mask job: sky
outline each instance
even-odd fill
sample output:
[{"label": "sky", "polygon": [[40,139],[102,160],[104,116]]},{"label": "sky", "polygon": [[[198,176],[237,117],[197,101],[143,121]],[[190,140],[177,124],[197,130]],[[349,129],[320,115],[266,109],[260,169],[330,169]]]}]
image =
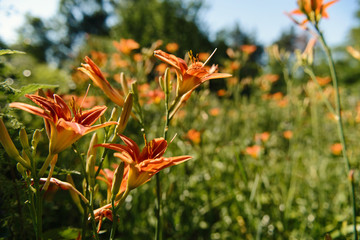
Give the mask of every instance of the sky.
[{"label": "sky", "polygon": [[[259,43],[269,45],[279,37],[282,31],[289,29],[294,24],[283,12],[289,12],[297,8],[296,0],[204,0],[205,4],[205,8],[200,13],[200,18],[211,37],[215,36],[216,32],[223,29],[232,29],[237,23],[245,33],[253,34]],[[24,17],[27,12],[34,16],[45,18],[50,18],[56,13],[59,0],[0,0],[0,38],[10,45],[13,42],[17,39],[16,31],[24,22]],[[358,25],[355,18],[355,12],[359,7],[356,0],[341,0],[328,8],[329,19],[323,19],[320,25],[330,45],[338,45],[346,41],[350,28]],[[323,1],[328,2],[329,0]]]}]

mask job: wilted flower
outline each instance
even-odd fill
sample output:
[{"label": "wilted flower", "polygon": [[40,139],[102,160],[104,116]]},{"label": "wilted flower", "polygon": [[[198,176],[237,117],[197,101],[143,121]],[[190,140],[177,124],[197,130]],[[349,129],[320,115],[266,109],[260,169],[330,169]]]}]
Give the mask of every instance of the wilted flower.
[{"label": "wilted flower", "polygon": [[17,102],[11,103],[10,107],[17,108],[39,116],[43,117],[45,122],[46,131],[50,141],[50,148],[49,150],[51,154],[56,154],[64,150],[79,139],[84,135],[96,130],[113,124],[117,124],[117,122],[108,122],[98,125],[92,126],[105,112],[107,108],[106,106],[97,106],[89,110],[82,111],[81,107],[77,108],[73,102],[70,108],[67,105],[63,99],[54,93],[53,98],[46,98],[36,95],[24,95],[42,108],[39,108],[28,104]]}]

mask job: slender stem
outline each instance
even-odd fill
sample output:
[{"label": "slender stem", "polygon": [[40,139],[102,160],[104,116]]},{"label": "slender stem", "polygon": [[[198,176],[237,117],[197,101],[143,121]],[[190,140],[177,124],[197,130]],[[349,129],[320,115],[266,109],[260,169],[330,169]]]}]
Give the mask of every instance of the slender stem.
[{"label": "slender stem", "polygon": [[[326,96],[325,96],[323,91],[320,91],[322,98],[322,99],[324,102],[329,111],[335,116],[337,116],[337,114],[335,110]],[[320,90],[321,90],[321,87],[317,80],[315,75],[313,71],[310,68],[306,67],[305,67],[304,71],[308,74]]]},{"label": "slender stem", "polygon": [[115,198],[112,198],[111,201],[112,208],[112,212],[113,220],[111,229],[110,238],[108,239],[112,240],[114,239],[116,230],[117,222],[117,215],[116,211],[117,209],[115,207]]},{"label": "slender stem", "polygon": [[50,180],[53,174],[54,168],[56,164],[57,160],[57,154],[56,154],[51,161],[50,166],[50,170],[46,181],[44,185],[43,186],[43,191],[46,191],[47,190],[50,183]]},{"label": "slender stem", "polygon": [[49,153],[44,163],[39,172],[38,177],[41,178],[44,174],[49,165],[55,154],[54,154],[50,152]]},{"label": "slender stem", "polygon": [[156,179],[156,215],[157,221],[155,235],[155,240],[160,240],[161,238],[162,233],[161,222],[161,190],[160,177],[158,172],[155,177]]},{"label": "slender stem", "polygon": [[94,191],[92,188],[90,191],[90,197],[89,208],[91,216],[91,221],[93,233],[95,239],[98,240],[99,240],[99,236],[98,236],[95,220],[95,218],[93,204],[93,197]]},{"label": "slender stem", "polygon": [[[156,215],[157,221],[155,235],[155,240],[160,240],[162,239],[162,235],[161,216],[161,190],[160,173],[157,173],[155,177],[156,179]],[[166,115],[163,136],[166,141],[167,138],[167,134],[169,126],[170,120],[169,100],[169,94],[167,91],[165,94],[165,109]]]},{"label": "slender stem", "polygon": [[[82,156],[78,150],[76,145],[75,142],[72,146],[73,150],[78,156],[80,160],[81,163],[82,173],[84,177],[85,181],[85,197],[88,198],[89,198],[89,183],[88,179],[86,175],[86,169],[84,160]],[[89,206],[90,205],[86,204],[81,205],[83,206],[84,213],[82,227],[82,238],[85,239],[86,237],[87,230],[88,212]],[[91,202],[90,204],[92,204]]]},{"label": "slender stem", "polygon": [[[339,135],[342,148],[343,157],[345,162],[347,172],[349,173],[351,169],[350,162],[347,155],[347,148],[345,138],[341,114],[341,107],[339,90],[338,83],[334,62],[331,53],[331,51],[326,42],[322,33],[316,24],[315,27],[319,35],[319,39],[321,44],[322,45],[326,55],[329,66],[331,77],[333,82],[333,86],[335,90],[335,109],[337,116],[337,122]],[[351,194],[352,201],[353,217],[353,222],[354,240],[357,240],[358,238],[356,218],[356,212],[355,193],[355,189],[354,184],[350,182]]]},{"label": "slender stem", "polygon": [[111,203],[112,209],[113,222],[112,225],[110,236],[110,240],[114,240],[115,238],[115,234],[117,226],[117,215],[116,215],[119,208],[125,200],[128,195],[130,192],[131,191],[127,188],[125,192],[123,193],[121,198],[117,203],[117,205],[115,205],[116,197],[112,197]]}]

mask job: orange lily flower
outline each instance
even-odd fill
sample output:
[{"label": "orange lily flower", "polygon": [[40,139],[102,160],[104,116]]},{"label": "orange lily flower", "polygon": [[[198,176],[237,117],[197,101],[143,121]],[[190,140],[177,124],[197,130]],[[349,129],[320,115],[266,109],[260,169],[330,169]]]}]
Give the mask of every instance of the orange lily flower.
[{"label": "orange lily flower", "polygon": [[[107,108],[106,106],[98,106],[86,111],[82,111],[81,108],[76,108],[75,104],[73,103],[70,109],[62,98],[54,93],[53,99],[35,95],[24,95],[42,108],[19,102],[10,103],[10,107],[17,108],[42,117],[44,118],[45,122],[46,131],[50,141],[50,147],[49,152],[52,154],[56,154],[64,150],[78,140],[84,135],[96,130],[113,124],[117,124],[117,122],[109,122],[93,126],[92,125],[103,115]],[[72,109],[73,117],[71,111]]]},{"label": "orange lily flower", "polygon": [[296,14],[300,15],[304,14],[307,18],[302,22],[299,24],[302,25],[302,26],[309,21],[315,24],[319,22],[322,17],[327,18],[329,17],[327,12],[326,9],[333,4],[339,0],[333,0],[329,2],[324,4],[322,0],[298,0],[297,3],[299,7],[299,9],[294,10],[289,14]]},{"label": "orange lily flower", "polygon": [[129,55],[130,54],[132,50],[138,49],[140,46],[135,40],[131,39],[120,39],[120,42],[113,41],[113,44],[115,48],[121,52],[127,55]]},{"label": "orange lily flower", "polygon": [[87,63],[85,64],[81,64],[82,67],[80,67],[77,69],[88,75],[95,84],[96,85],[103,90],[106,95],[115,103],[120,106],[123,106],[124,102],[124,99],[122,95],[116,90],[112,87],[103,74],[100,69],[90,58],[86,56],[83,60]]},{"label": "orange lily flower", "polygon": [[[150,180],[153,175],[165,168],[182,163],[190,159],[192,156],[184,156],[172,157],[166,158],[161,156],[165,153],[167,146],[167,141],[162,138],[157,138],[147,143],[141,152],[137,144],[133,140],[123,135],[119,135],[125,144],[126,145],[108,143],[95,145],[96,148],[100,146],[114,150],[118,152],[113,155],[125,162],[124,176],[121,184],[123,187],[123,182],[127,182],[127,189],[131,190],[142,185]],[[121,187],[119,194],[123,189]]]},{"label": "orange lily flower", "polygon": [[[165,168],[175,165],[177,165],[190,159],[192,156],[182,156],[165,158],[161,156],[165,153],[167,146],[167,141],[162,138],[157,138],[149,142],[147,142],[141,152],[137,144],[129,138],[123,135],[119,135],[125,144],[126,145],[108,143],[95,145],[95,147],[105,147],[119,152],[113,154],[114,156],[120,158],[125,164],[124,173],[119,192],[116,197],[116,201],[123,197],[124,194],[141,185],[147,182],[158,172]],[[104,211],[110,215],[111,211],[112,204],[107,204],[98,209],[94,210],[95,220],[99,220],[99,224],[103,216]],[[112,182],[112,176],[106,175],[107,179],[103,179],[105,182],[111,180]]]},{"label": "orange lily flower", "polygon": [[213,79],[225,78],[233,76],[231,74],[223,73],[216,73],[217,66],[213,65],[209,70],[205,65],[212,55],[208,59],[205,63],[199,62],[190,52],[190,56],[192,63],[188,66],[184,60],[175,56],[176,55],[169,54],[160,50],[154,50],[154,56],[175,68],[179,78],[181,76],[180,84],[178,85],[177,92],[178,96],[182,96],[186,94],[190,95],[193,90],[206,81]]}]

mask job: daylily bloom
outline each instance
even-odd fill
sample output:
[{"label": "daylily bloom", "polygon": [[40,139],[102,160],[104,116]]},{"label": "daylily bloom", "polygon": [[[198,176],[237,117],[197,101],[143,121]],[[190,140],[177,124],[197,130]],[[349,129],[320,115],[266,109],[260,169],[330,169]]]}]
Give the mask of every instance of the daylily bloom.
[{"label": "daylily bloom", "polygon": [[169,54],[160,50],[154,50],[154,56],[175,68],[177,73],[178,77],[180,77],[180,82],[178,86],[177,91],[178,96],[182,96],[190,93],[196,88],[203,83],[211,79],[215,79],[231,77],[231,74],[223,73],[216,73],[217,68],[218,67],[214,65],[209,69],[205,66],[206,62],[204,63],[200,62],[190,54],[191,59],[192,63],[188,66],[184,60],[175,56],[176,55]]},{"label": "daylily bloom", "polygon": [[283,135],[285,139],[291,139],[293,136],[293,132],[289,130],[287,130],[283,132]]},{"label": "daylily bloom", "polygon": [[141,46],[134,40],[132,39],[120,39],[120,41],[119,42],[113,41],[113,44],[115,48],[121,52],[127,55],[129,55],[130,54],[132,50],[137,49]]},{"label": "daylily bloom", "polygon": [[112,87],[103,74],[100,69],[90,58],[86,56],[84,59],[86,63],[87,64],[81,64],[82,67],[80,67],[77,69],[88,75],[95,84],[96,85],[103,90],[106,95],[115,103],[120,106],[123,106],[124,102],[124,98],[123,97],[119,92]]},{"label": "daylily bloom", "polygon": [[186,137],[187,138],[192,142],[197,145],[201,142],[201,132],[194,129],[191,129],[187,132]]},{"label": "daylily bloom", "polygon": [[53,99],[35,95],[28,95],[24,95],[42,108],[19,102],[10,103],[10,107],[17,108],[39,116],[43,117],[45,122],[46,131],[50,141],[50,147],[49,152],[52,154],[56,154],[64,150],[83,136],[93,131],[113,124],[117,124],[117,122],[108,122],[93,126],[92,125],[103,115],[107,108],[106,106],[96,106],[89,110],[83,111],[79,108],[76,108],[75,104],[73,103],[70,109],[62,98],[54,93]]},{"label": "daylily bloom", "polygon": [[[300,15],[304,14],[306,17],[306,19],[302,21],[304,22],[299,23],[299,25],[304,25],[309,21],[313,23],[313,24],[317,24],[321,19],[322,17],[327,18],[329,17],[327,12],[326,9],[333,4],[339,0],[333,0],[329,2],[324,4],[322,0],[298,0],[297,3],[299,7],[299,9],[294,10],[289,14],[300,14]],[[297,21],[293,19],[295,22]]]},{"label": "daylily bloom", "polygon": [[245,150],[245,154],[249,155],[254,158],[258,158],[261,153],[262,149],[262,147],[258,145],[254,145],[252,146],[248,146]]},{"label": "daylily bloom", "polygon": [[251,45],[247,44],[249,45],[241,45],[240,48],[241,51],[249,55],[255,52],[257,48],[257,46],[255,45]]},{"label": "daylily bloom", "polygon": [[[125,165],[123,181],[127,181],[127,189],[131,190],[149,181],[153,175],[165,168],[175,165],[179,164],[190,159],[190,156],[185,156],[171,157],[167,158],[161,156],[165,153],[167,146],[167,141],[162,138],[157,138],[147,143],[141,152],[137,144],[132,140],[124,135],[119,135],[125,144],[126,145],[108,143],[95,145],[97,147],[101,146],[107,148],[117,151],[114,156],[124,161]],[[120,194],[122,189],[121,188],[119,192]],[[123,183],[120,185],[123,186]]]},{"label": "daylily bloom", "polygon": [[342,147],[341,143],[333,143],[335,144],[331,145],[331,151],[333,155],[340,155],[342,151]]},{"label": "daylily bloom", "polygon": [[[115,199],[123,198],[124,194],[141,185],[149,181],[153,175],[165,168],[175,165],[177,165],[190,159],[192,156],[184,156],[170,157],[168,158],[162,157],[166,150],[167,146],[167,141],[162,138],[156,138],[149,142],[147,142],[141,152],[137,144],[129,138],[123,135],[119,135],[125,144],[126,145],[108,143],[95,145],[95,147],[104,147],[118,151],[114,156],[121,159],[125,164],[122,182],[121,181],[120,189]],[[107,204],[98,209],[94,210],[95,220],[101,221],[104,212],[108,213],[109,216],[111,212],[109,209],[113,206],[111,204]],[[113,176],[109,176],[114,173],[109,171],[104,174],[105,178],[101,179],[109,183],[113,180]]]},{"label": "daylily bloom", "polygon": [[179,49],[179,45],[177,43],[171,42],[173,43],[168,43],[165,47],[167,51],[172,53],[177,51]]}]

